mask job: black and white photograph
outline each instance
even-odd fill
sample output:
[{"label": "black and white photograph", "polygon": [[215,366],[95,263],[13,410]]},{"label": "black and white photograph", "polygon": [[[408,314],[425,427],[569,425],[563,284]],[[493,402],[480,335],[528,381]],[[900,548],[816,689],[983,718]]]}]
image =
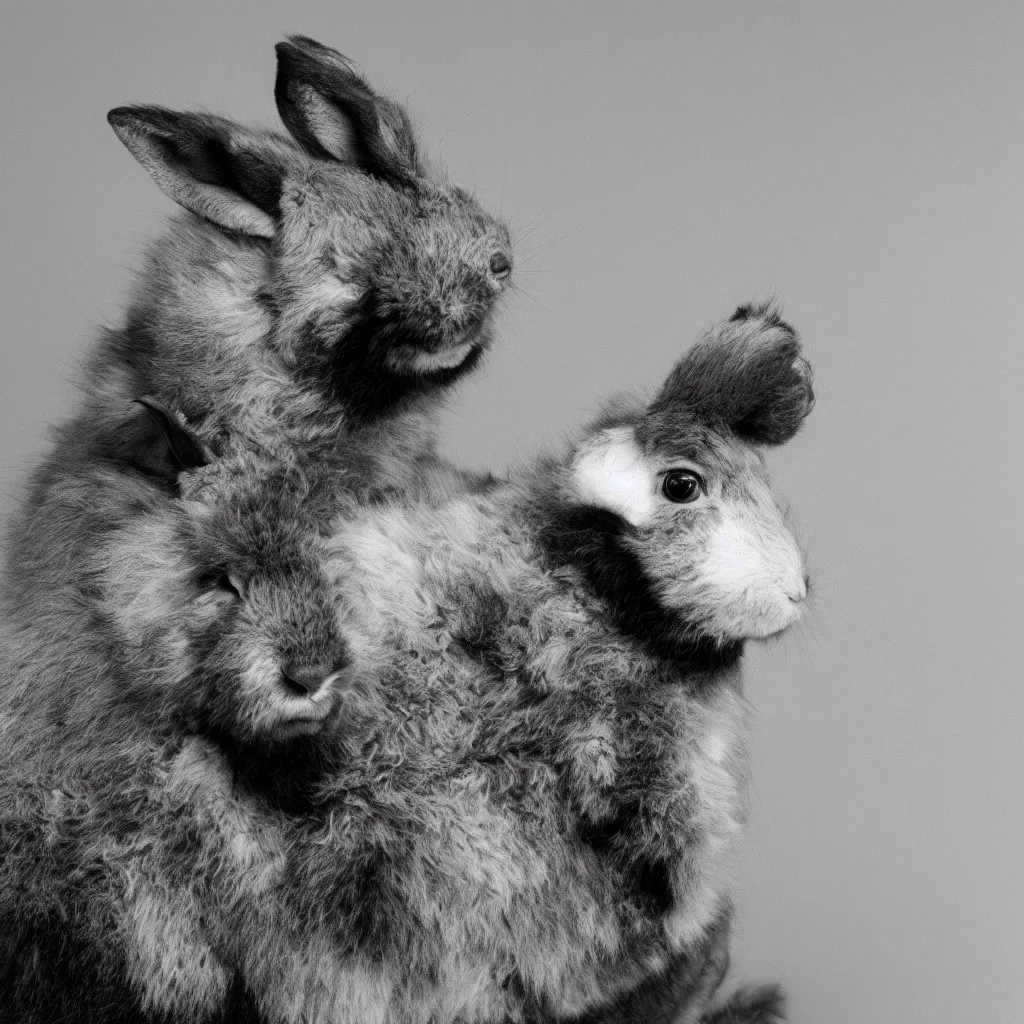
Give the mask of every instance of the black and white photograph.
[{"label": "black and white photograph", "polygon": [[477,6],[443,0],[36,4],[18,0],[0,13],[2,304],[0,378],[0,1024],[1022,1024],[1024,1020],[1024,401],[1024,338],[1014,306],[1024,274],[1024,6],[1008,2],[559,2]]}]

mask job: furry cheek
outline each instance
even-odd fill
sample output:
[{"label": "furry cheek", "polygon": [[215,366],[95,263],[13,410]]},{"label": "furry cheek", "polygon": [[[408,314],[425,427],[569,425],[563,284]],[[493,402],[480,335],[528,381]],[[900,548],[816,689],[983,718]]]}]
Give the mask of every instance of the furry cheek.
[{"label": "furry cheek", "polygon": [[628,427],[615,427],[604,431],[578,454],[572,465],[572,485],[579,500],[616,513],[636,527],[649,522],[655,514],[657,501],[651,479],[651,472],[636,442],[632,429]]},{"label": "furry cheek", "polygon": [[313,314],[326,306],[347,308],[355,305],[363,292],[353,283],[344,281],[334,273],[320,279],[316,284],[304,297],[304,302],[309,308],[309,313]]},{"label": "furry cheek", "polygon": [[723,634],[735,639],[764,638],[782,631],[799,619],[806,592],[802,557],[794,539],[782,522],[763,524],[746,522],[742,515],[726,512],[709,537],[703,566],[699,574],[709,599],[709,617]]}]

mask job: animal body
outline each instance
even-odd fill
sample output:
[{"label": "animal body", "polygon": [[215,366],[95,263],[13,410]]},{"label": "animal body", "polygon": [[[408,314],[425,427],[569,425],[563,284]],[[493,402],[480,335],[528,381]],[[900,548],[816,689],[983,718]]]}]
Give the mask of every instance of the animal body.
[{"label": "animal body", "polygon": [[[219,117],[146,107],[119,108],[109,115],[116,133],[184,212],[149,252],[123,328],[105,333],[86,364],[81,409],[55,432],[53,450],[33,476],[22,511],[9,531],[3,593],[5,669],[0,705],[0,752],[7,774],[3,803],[3,923],[14,940],[0,960],[5,1020],[150,1021],[168,1006],[183,1020],[237,1018],[245,999],[190,923],[180,934],[160,930],[157,895],[131,924],[116,915],[126,879],[138,881],[171,835],[187,847],[199,828],[193,790],[174,787],[174,766],[188,762],[187,740],[230,754],[228,763],[264,780],[278,750],[316,760],[315,736],[337,711],[338,671],[347,658],[323,586],[316,587],[315,521],[336,487],[358,497],[459,475],[434,453],[433,417],[439,395],[475,365],[491,340],[491,318],[512,270],[507,228],[425,165],[405,111],[373,91],[337,52],[298,36],[278,46],[277,103],[289,134],[250,129]],[[220,473],[245,464],[247,485],[220,493],[209,516],[193,517],[205,505],[181,494],[181,471],[195,471],[216,457]],[[173,991],[177,973],[194,969],[211,980],[202,997],[150,996],[130,965]],[[126,952],[123,929],[149,937],[150,962]],[[147,861],[125,836],[145,837],[148,821],[156,850]],[[189,903],[187,879],[182,888],[171,901],[177,909]],[[289,497],[295,479],[305,481],[300,498]],[[322,475],[302,473],[302,463],[322,466]],[[29,822],[54,824],[41,835]]]},{"label": "animal body", "polygon": [[[435,456],[433,418],[441,394],[475,364],[490,342],[492,316],[512,269],[508,230],[461,190],[431,172],[422,160],[405,111],[372,91],[338,53],[298,36],[279,46],[277,103],[290,134],[252,130],[213,115],[178,113],[154,107],[121,107],[109,115],[116,132],[166,192],[186,209],[149,251],[123,328],[105,332],[86,364],[81,408],[55,432],[52,450],[32,476],[23,506],[8,532],[3,611],[28,627],[42,622],[54,603],[79,600],[68,581],[98,534],[162,492],[172,495],[175,480],[141,455],[135,439],[153,429],[150,417],[135,401],[142,398],[185,418],[206,456],[250,452],[270,462],[303,459],[325,467],[353,493],[426,486],[426,481],[460,475]],[[153,458],[178,457],[156,446]]]},{"label": "animal body", "polygon": [[[23,838],[7,863],[7,893],[32,893],[39,956],[8,965],[8,983],[39,998],[39,965],[53,960],[54,913],[71,906],[90,932],[67,953],[103,1004],[103,977],[144,1020],[218,1021],[237,1006],[267,1022],[332,1024],[526,1021],[664,1019],[765,1022],[779,1007],[773,992],[708,1008],[728,958],[729,855],[745,819],[744,705],[737,667],[745,640],[776,634],[797,619],[806,589],[802,560],[765,475],[760,447],[787,441],[811,406],[810,378],[793,332],[769,310],[755,308],[715,328],[686,356],[648,407],[617,407],[594,426],[569,456],[453,495],[349,503],[325,551],[318,530],[299,535],[301,558],[278,537],[269,548],[318,583],[290,627],[334,655],[312,657],[331,708],[305,736],[293,733],[265,709],[292,704],[284,655],[267,669],[263,641],[238,619],[211,649],[205,630],[181,626],[182,571],[131,547],[139,528],[156,553],[176,548],[133,519],[96,557],[111,558],[131,586],[111,596],[113,621],[130,621],[125,637],[145,636],[146,608],[155,608],[152,643],[123,639],[125,670],[150,695],[109,709],[113,682],[87,677],[42,726],[24,724],[47,679],[5,686],[4,788],[8,831]],[[203,517],[199,564],[227,570],[194,600],[240,616],[260,589],[206,528],[216,517]],[[227,460],[194,471],[212,487],[214,508],[239,508]],[[140,674],[135,657],[177,647],[181,661],[152,658]],[[239,657],[233,629],[265,657]],[[285,506],[270,517],[293,525],[304,518]],[[322,614],[334,594],[337,635]],[[86,653],[97,630],[77,630]],[[51,1020],[32,1005],[22,1020]]]},{"label": "animal body", "polygon": [[[456,962],[462,971],[485,942],[475,984],[453,983],[451,989],[541,1020],[586,1014],[699,948],[729,912],[729,856],[746,818],[745,704],[740,691],[739,661],[745,641],[776,635],[798,619],[807,590],[802,558],[765,474],[762,449],[791,439],[813,404],[810,371],[793,330],[769,307],[746,307],[713,329],[682,359],[650,405],[611,408],[565,460],[539,464],[507,481],[433,505],[396,502],[358,511],[337,530],[336,543],[341,588],[356,588],[346,629],[355,665],[377,682],[353,691],[347,721],[357,723],[365,693],[376,694],[380,705],[364,712],[370,731],[349,730],[352,759],[323,791],[337,801],[339,863],[372,863],[380,910],[373,932],[375,961],[398,966],[415,929],[448,928],[430,970],[443,978],[451,948],[464,950]],[[299,892],[312,909],[334,899],[339,920],[360,910],[342,875],[320,873],[317,849]],[[751,1001],[750,1020],[779,1004],[775,995]],[[359,933],[350,916],[338,939]],[[697,990],[687,1012],[702,1013]],[[488,921],[477,936],[466,923]]]},{"label": "animal body", "polygon": [[[235,1021],[245,1010],[244,992],[206,934],[204,886],[221,884],[217,861],[204,862],[204,777],[190,759],[192,746],[222,750],[235,771],[275,764],[282,794],[288,787],[279,763],[315,761],[314,743],[339,713],[339,676],[349,663],[323,541],[305,507],[303,475],[244,456],[207,466],[200,450],[170,412],[158,409],[155,437],[139,432],[122,453],[176,477],[187,470],[188,487],[174,499],[139,482],[130,515],[109,521],[68,569],[65,593],[53,595],[42,621],[29,626],[11,617],[0,630],[4,660],[0,685],[0,923],[6,938],[0,956],[0,1006],[4,1022],[128,1022],[170,1019]],[[236,831],[217,840],[238,855],[257,819],[237,808],[230,820]],[[199,996],[194,986],[175,1001],[179,974],[205,979]],[[171,464],[189,450],[195,462],[183,468]],[[214,780],[230,792],[232,776]]]}]

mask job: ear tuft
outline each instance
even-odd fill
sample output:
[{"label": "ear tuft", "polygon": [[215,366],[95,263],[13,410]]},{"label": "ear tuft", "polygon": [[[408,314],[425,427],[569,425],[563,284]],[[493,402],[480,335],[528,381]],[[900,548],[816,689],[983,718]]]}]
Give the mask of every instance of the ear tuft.
[{"label": "ear tuft", "polygon": [[760,303],[752,303],[740,305],[729,319],[729,322],[741,322],[751,320],[761,321],[764,326],[781,328],[795,335],[793,328],[781,318],[781,310],[773,300],[767,300]]},{"label": "ear tuft", "polygon": [[376,94],[356,72],[351,62],[337,51],[305,36],[292,36],[275,47],[278,61],[275,97],[280,116],[291,134],[313,157],[355,164],[370,173],[389,179],[408,180],[418,172],[417,144],[409,117],[400,106]]},{"label": "ear tuft", "polygon": [[724,429],[753,444],[780,445],[791,439],[813,407],[814,397],[811,366],[801,354],[799,337],[772,302],[739,307],[729,319],[712,327],[678,363],[650,410],[659,415],[686,415],[719,429]]}]

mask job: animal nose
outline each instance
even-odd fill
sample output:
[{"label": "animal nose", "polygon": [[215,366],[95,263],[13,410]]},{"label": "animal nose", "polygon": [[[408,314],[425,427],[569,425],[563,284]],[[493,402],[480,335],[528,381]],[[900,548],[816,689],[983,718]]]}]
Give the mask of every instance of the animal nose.
[{"label": "animal nose", "polygon": [[802,603],[806,598],[808,589],[809,577],[805,574],[794,576],[788,583],[784,590],[787,597],[795,603]]},{"label": "animal nose", "polygon": [[297,696],[313,696],[334,673],[338,670],[335,666],[313,665],[306,665],[294,663],[288,663],[282,669],[282,677],[287,687]]}]

